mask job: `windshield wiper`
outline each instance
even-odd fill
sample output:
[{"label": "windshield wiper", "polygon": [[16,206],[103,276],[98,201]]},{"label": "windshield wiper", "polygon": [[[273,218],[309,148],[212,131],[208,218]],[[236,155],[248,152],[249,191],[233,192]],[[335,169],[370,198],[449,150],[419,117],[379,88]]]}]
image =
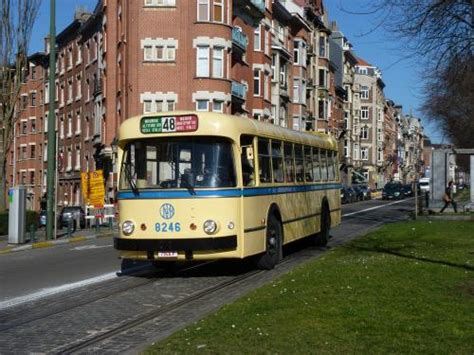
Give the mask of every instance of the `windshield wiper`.
[{"label": "windshield wiper", "polygon": [[123,167],[122,165],[124,171],[125,177],[134,195],[138,195],[139,193],[139,191],[133,178],[132,173],[131,165],[126,165],[124,162]]},{"label": "windshield wiper", "polygon": [[193,186],[192,185],[189,181],[189,175],[183,174],[183,176],[181,178],[181,185],[183,185],[186,189],[187,187],[188,192],[192,195],[196,195],[196,193]]}]

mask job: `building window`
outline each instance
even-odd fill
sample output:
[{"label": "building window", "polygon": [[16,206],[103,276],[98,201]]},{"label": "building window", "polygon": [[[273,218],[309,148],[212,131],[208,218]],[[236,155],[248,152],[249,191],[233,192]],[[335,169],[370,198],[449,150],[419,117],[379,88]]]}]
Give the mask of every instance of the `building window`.
[{"label": "building window", "polygon": [[366,140],[369,138],[368,135],[368,127],[364,126],[365,127],[361,127],[361,129],[360,138]]},{"label": "building window", "polygon": [[209,111],[209,101],[207,100],[196,100],[196,110],[199,111]]},{"label": "building window", "polygon": [[224,22],[224,11],[223,0],[214,0],[213,3],[214,21],[219,22]]},{"label": "building window", "polygon": [[145,0],[144,5],[146,6],[144,7],[162,6],[175,6],[175,4],[176,0]]},{"label": "building window", "polygon": [[272,81],[276,81],[276,56],[274,55],[272,55],[271,60],[271,71]]},{"label": "building window", "polygon": [[223,57],[224,49],[220,47],[214,47],[213,50],[213,77],[220,78],[222,78],[224,73],[223,62]]},{"label": "building window", "polygon": [[327,88],[327,74],[325,69],[319,69],[319,86],[325,88]]},{"label": "building window", "polygon": [[77,79],[76,84],[76,99],[80,99],[82,95],[82,87],[81,76],[79,75],[75,78]]},{"label": "building window", "polygon": [[66,170],[69,171],[73,170],[72,169],[72,153],[71,148],[68,148],[67,155],[67,166]]},{"label": "building window", "polygon": [[319,38],[319,56],[324,58],[325,56],[326,58],[326,37],[322,35]]},{"label": "building window", "polygon": [[73,98],[73,84],[72,80],[69,80],[68,83],[68,97],[67,101],[68,103],[72,102]]},{"label": "building window", "polygon": [[22,135],[26,135],[28,133],[27,130],[28,125],[27,121],[22,121],[21,124],[21,133]]},{"label": "building window", "polygon": [[76,111],[76,127],[75,134],[78,135],[81,133],[81,117],[80,110]]},{"label": "building window", "polygon": [[254,96],[259,96],[261,95],[260,82],[260,70],[254,70]]},{"label": "building window", "polygon": [[299,90],[299,82],[300,80],[295,78],[294,80],[293,91],[293,102],[295,103],[299,103],[300,99]]},{"label": "building window", "polygon": [[369,87],[367,86],[361,86],[361,93],[360,98],[363,99],[368,99],[369,97]]},{"label": "building window", "polygon": [[215,112],[223,112],[223,103],[224,105],[223,101],[217,100],[213,100],[213,107],[212,111]]},{"label": "building window", "polygon": [[210,20],[210,16],[209,12],[210,8],[209,1],[211,0],[198,0],[198,8],[197,10],[198,14],[197,19],[198,17],[198,21],[208,21]]},{"label": "building window", "polygon": [[270,100],[270,82],[269,73],[265,72],[264,75],[264,99],[266,100]]},{"label": "building window", "polygon": [[197,76],[200,77],[208,77],[209,75],[209,47],[207,46],[198,46],[197,49]]},{"label": "building window", "polygon": [[381,162],[383,159],[383,153],[382,149],[379,148],[378,151],[378,157],[377,157],[379,162]]},{"label": "building window", "polygon": [[254,50],[257,51],[261,51],[261,27],[262,26],[258,25],[255,30],[254,33]]},{"label": "building window", "polygon": [[280,84],[284,86],[286,86],[287,82],[287,64],[282,64],[284,65],[280,65]]},{"label": "building window", "polygon": [[361,106],[361,119],[366,119],[366,121],[369,117],[369,110],[368,106]]},{"label": "building window", "polygon": [[80,154],[80,147],[78,146],[76,146],[76,150],[75,153],[76,151],[75,164],[75,170],[80,170],[81,163]]},{"label": "building window", "polygon": [[363,75],[367,75],[368,73],[368,69],[366,68],[360,68],[359,66],[358,71],[358,73]]},{"label": "building window", "polygon": [[145,100],[144,103],[144,107],[143,112],[144,114],[151,113],[152,111],[152,101],[150,100]]},{"label": "building window", "polygon": [[345,139],[344,141],[343,152],[345,158],[349,157],[349,143],[348,139]]},{"label": "building window", "polygon": [[36,149],[34,148],[36,148],[35,144],[31,144],[30,147],[30,157],[31,159],[35,159]]},{"label": "building window", "polygon": [[361,160],[368,160],[368,147],[361,147],[360,152],[361,156]]},{"label": "building window", "polygon": [[36,106],[36,94],[37,93],[33,92],[31,94],[31,106],[34,106],[32,107]]},{"label": "building window", "polygon": [[152,61],[153,59],[153,47],[151,46],[145,46],[144,49],[144,60],[147,61]]},{"label": "building window", "polygon": [[293,61],[294,59],[294,64],[299,64],[299,50],[298,45],[299,47],[299,43],[298,41],[294,41],[294,56]]},{"label": "building window", "polygon": [[26,145],[22,145],[21,148],[21,152],[20,159],[23,160],[27,159],[27,147]]},{"label": "building window", "polygon": [[167,102],[166,100],[167,107],[167,111],[174,111],[175,109],[175,101],[173,100],[168,100]]},{"label": "building window", "polygon": [[67,123],[68,127],[67,132],[68,130],[67,134],[67,137],[71,137],[72,135],[72,118],[71,114],[68,114],[68,121]]},{"label": "building window", "polygon": [[31,129],[31,133],[35,133],[36,131],[36,119],[31,119],[30,122]]},{"label": "building window", "polygon": [[327,119],[328,109],[328,104],[326,100],[324,99],[319,99],[318,104],[318,118],[321,119]]}]

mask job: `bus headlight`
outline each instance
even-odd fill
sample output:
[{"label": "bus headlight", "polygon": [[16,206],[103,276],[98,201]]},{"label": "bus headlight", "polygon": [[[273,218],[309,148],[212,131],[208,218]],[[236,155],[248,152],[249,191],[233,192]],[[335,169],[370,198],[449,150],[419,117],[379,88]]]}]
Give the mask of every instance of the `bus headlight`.
[{"label": "bus headlight", "polygon": [[211,220],[208,220],[204,222],[203,226],[203,230],[208,234],[214,234],[217,230],[217,224],[215,221]]},{"label": "bus headlight", "polygon": [[128,220],[122,223],[122,233],[127,236],[132,234],[134,232],[135,226],[133,222]]}]

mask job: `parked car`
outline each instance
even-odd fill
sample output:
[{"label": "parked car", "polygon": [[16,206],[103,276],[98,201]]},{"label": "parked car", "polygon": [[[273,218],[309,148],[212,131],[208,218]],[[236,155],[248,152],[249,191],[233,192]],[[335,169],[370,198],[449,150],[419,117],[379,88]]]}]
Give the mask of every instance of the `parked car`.
[{"label": "parked car", "polygon": [[356,201],[356,194],[355,190],[351,187],[344,185],[343,186],[341,189],[341,202],[342,204],[351,203]]},{"label": "parked car", "polygon": [[39,214],[39,219],[38,226],[41,228],[46,226],[47,215],[47,211],[45,210],[41,210]]},{"label": "parked car", "polygon": [[387,183],[384,187],[382,191],[382,198],[383,200],[392,199],[402,199],[404,198],[404,194],[402,188],[402,184],[400,183]]},{"label": "parked car", "polygon": [[402,190],[405,197],[411,197],[415,194],[414,193],[412,186],[409,184],[407,184],[402,186]]},{"label": "parked car", "polygon": [[355,201],[363,201],[364,199],[364,193],[361,186],[359,185],[353,185],[352,187],[355,193]]},{"label": "parked car", "polygon": [[84,228],[86,224],[85,219],[85,214],[84,209],[80,206],[66,206],[68,207],[63,207],[59,215],[58,227],[63,228],[68,226],[69,223],[72,219],[73,228],[77,230],[77,221],[79,221],[79,225],[81,229]]},{"label": "parked car", "polygon": [[359,186],[362,191],[363,195],[363,199],[366,200],[370,200],[371,198],[371,189],[367,186],[369,185],[359,185]]}]

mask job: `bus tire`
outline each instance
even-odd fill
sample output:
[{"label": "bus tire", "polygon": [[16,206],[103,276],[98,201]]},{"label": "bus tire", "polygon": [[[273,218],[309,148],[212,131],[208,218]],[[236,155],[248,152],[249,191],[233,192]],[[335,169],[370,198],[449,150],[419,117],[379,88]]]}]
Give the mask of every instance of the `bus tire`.
[{"label": "bus tire", "polygon": [[268,270],[272,269],[281,261],[283,252],[282,251],[282,228],[281,224],[275,215],[271,214],[268,219],[268,222],[266,232],[266,251],[262,254],[258,256],[256,264],[257,268],[260,269]]},{"label": "bus tire", "polygon": [[314,240],[314,245],[317,246],[326,246],[329,240],[330,236],[330,230],[331,224],[329,208],[327,204],[324,204],[322,208],[321,218],[320,222],[321,228],[320,232],[315,235]]}]

